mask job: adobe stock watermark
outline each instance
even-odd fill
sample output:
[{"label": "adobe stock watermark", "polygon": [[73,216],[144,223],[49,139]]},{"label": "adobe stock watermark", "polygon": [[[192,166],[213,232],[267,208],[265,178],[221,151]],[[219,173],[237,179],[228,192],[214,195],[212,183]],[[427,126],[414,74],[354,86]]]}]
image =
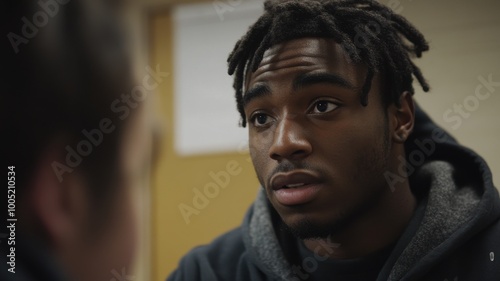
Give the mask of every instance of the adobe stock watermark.
[{"label": "adobe stock watermark", "polygon": [[41,0],[37,2],[40,9],[32,15],[31,20],[25,16],[20,19],[23,23],[19,34],[14,32],[10,32],[6,35],[10,42],[15,53],[19,53],[19,46],[22,44],[29,44],[29,39],[33,39],[38,33],[40,28],[44,27],[48,24],[50,19],[56,16],[60,10],[61,6],[66,4],[71,0]]},{"label": "adobe stock watermark", "polygon": [[[342,42],[341,45],[345,51],[346,58],[348,62],[352,62],[351,58],[358,52],[362,49],[368,48],[372,43],[381,33],[382,29],[387,28],[382,24],[376,21],[368,21],[370,22],[357,24],[354,29],[355,33],[354,37],[352,39],[354,46],[346,44],[345,42]],[[389,8],[396,14],[400,14],[404,8],[400,0],[389,0],[385,5]],[[389,11],[379,11],[385,18],[390,19],[392,15]]]},{"label": "adobe stock watermark", "polygon": [[[91,154],[94,148],[99,146],[103,141],[105,135],[112,133],[116,128],[111,118],[106,117],[101,119],[97,127],[90,130],[84,129],[81,131],[82,135],[82,139],[77,143],[75,147],[68,145],[64,148],[67,152],[65,159],[65,163],[61,163],[57,161],[52,162],[51,166],[59,181],[62,182],[64,173],[70,173],[78,166],[82,163],[83,159]],[[118,115],[119,120],[124,120],[129,116],[131,111],[139,106],[140,103],[146,100],[150,92],[158,88],[158,87],[170,73],[161,71],[158,64],[154,70],[149,66],[145,66],[146,74],[142,80],[142,84],[136,86],[131,89],[130,93],[124,93],[110,104],[110,111]]]},{"label": "adobe stock watermark", "polygon": [[238,161],[232,160],[226,163],[225,169],[217,172],[210,171],[209,174],[211,181],[204,185],[203,188],[193,188],[193,197],[191,201],[192,204],[186,203],[179,203],[178,208],[186,224],[191,223],[191,216],[200,214],[200,211],[208,207],[212,199],[216,198],[220,193],[224,189],[229,185],[232,177],[237,176],[241,173],[243,169]]},{"label": "adobe stock watermark", "polygon": [[121,273],[119,272],[115,269],[111,270],[111,273],[114,277],[109,281],[131,281],[135,280],[135,276],[127,274],[126,269],[124,266],[121,271]]},{"label": "adobe stock watermark", "polygon": [[435,127],[432,132],[430,138],[420,139],[415,139],[414,142],[415,149],[408,153],[408,157],[400,155],[398,157],[399,164],[396,173],[389,171],[385,171],[384,174],[385,179],[393,193],[395,191],[397,184],[402,183],[415,172],[418,167],[422,166],[429,157],[435,152],[437,143],[445,143],[449,138],[445,131],[439,127]]},{"label": "adobe stock watermark", "polygon": [[[317,270],[319,266],[319,262],[325,261],[339,248],[341,244],[337,243],[333,243],[329,235],[325,240],[318,240],[319,245],[314,249],[312,256],[305,257],[299,265],[291,265],[292,272],[288,276],[284,276],[284,280],[298,281],[303,280],[308,280],[311,274]],[[320,255],[321,252],[325,253],[325,255]]]},{"label": "adobe stock watermark", "polygon": [[[448,139],[444,130],[437,127],[432,130],[431,138],[421,139],[415,139],[414,144],[416,148],[407,154],[407,159],[403,156],[398,156],[399,163],[397,173],[386,171],[384,176],[392,192],[394,192],[397,184],[404,182],[405,178],[413,174],[417,168],[424,164],[427,158],[429,158],[435,151],[437,143],[444,143]],[[453,129],[456,130],[462,125],[463,119],[469,118],[472,112],[478,110],[480,103],[491,97],[495,91],[495,87],[500,87],[500,82],[493,81],[493,75],[489,74],[487,79],[482,76],[478,76],[479,82],[475,89],[475,93],[466,97],[461,104],[454,103],[453,108],[446,110],[443,114],[443,118],[447,123],[454,122]]]},{"label": "adobe stock watermark", "polygon": [[[394,11],[394,13],[399,14],[403,11],[404,7],[402,5],[400,0],[389,0],[385,5]],[[411,2],[413,0],[407,0]]]},{"label": "adobe stock watermark", "polygon": [[474,94],[469,95],[463,99],[462,103],[455,103],[452,108],[446,110],[443,114],[443,118],[446,123],[451,123],[452,130],[457,130],[462,124],[464,119],[470,118],[472,113],[478,110],[481,102],[483,102],[492,97],[496,89],[494,88],[500,87],[500,82],[493,81],[493,74],[489,74],[486,78],[482,76],[478,76],[479,82],[475,88]]},{"label": "adobe stock watermark", "polygon": [[367,22],[369,23],[363,24],[357,24],[354,28],[355,34],[352,40],[354,46],[346,43],[345,41],[341,43],[341,45],[345,52],[345,57],[350,64],[354,56],[362,49],[369,48],[369,45],[371,45],[372,40],[376,40],[376,38],[381,32],[381,26],[378,22],[372,21]]},{"label": "adobe stock watermark", "polygon": [[[232,177],[240,175],[243,170],[240,162],[236,160],[231,160],[226,163],[225,169],[217,172],[210,171],[208,175],[211,179],[211,181],[207,183],[201,188],[193,188],[193,197],[190,203],[179,203],[178,208],[186,224],[191,223],[191,216],[200,214],[203,209],[207,208],[211,201],[217,197],[223,189],[224,190],[229,185]],[[249,155],[248,139],[240,142],[236,149],[237,153],[241,155]],[[251,156],[244,159],[247,162],[251,162]]]},{"label": "adobe stock watermark", "polygon": [[236,7],[240,6],[243,2],[243,0],[214,0],[212,3],[213,7],[222,22],[224,19],[224,15],[226,12],[230,12],[234,11]]}]

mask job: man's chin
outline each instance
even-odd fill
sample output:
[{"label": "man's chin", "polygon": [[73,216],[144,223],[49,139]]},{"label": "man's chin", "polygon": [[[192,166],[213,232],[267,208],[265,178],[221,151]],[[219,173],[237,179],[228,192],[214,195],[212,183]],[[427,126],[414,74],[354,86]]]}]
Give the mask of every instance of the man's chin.
[{"label": "man's chin", "polygon": [[327,224],[322,224],[314,222],[308,219],[302,219],[296,222],[287,224],[288,223],[283,222],[281,227],[285,231],[290,233],[299,239],[303,240],[306,239],[325,239],[341,230],[343,224],[338,222]]}]

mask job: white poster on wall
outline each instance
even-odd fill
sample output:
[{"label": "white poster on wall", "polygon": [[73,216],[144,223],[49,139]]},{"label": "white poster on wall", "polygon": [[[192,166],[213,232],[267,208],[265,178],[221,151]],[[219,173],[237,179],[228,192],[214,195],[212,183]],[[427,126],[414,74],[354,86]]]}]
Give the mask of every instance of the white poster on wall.
[{"label": "white poster on wall", "polygon": [[204,4],[180,5],[174,9],[174,72],[174,145],[177,153],[181,155],[190,155],[234,151],[242,149],[247,141],[247,129],[239,126],[240,116],[236,109],[233,86],[233,78],[227,74],[227,58],[236,43],[263,12],[263,1],[259,0],[251,1],[232,1],[215,1]]}]

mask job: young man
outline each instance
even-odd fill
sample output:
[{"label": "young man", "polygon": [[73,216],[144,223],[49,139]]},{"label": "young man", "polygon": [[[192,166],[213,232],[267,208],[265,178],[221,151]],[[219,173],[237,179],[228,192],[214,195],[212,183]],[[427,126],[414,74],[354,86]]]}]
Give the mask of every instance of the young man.
[{"label": "young man", "polygon": [[113,108],[127,106],[121,99],[128,97],[136,84],[132,78],[126,46],[121,30],[110,12],[112,8],[100,1],[16,1],[2,2],[2,77],[0,102],[4,116],[1,120],[3,172],[2,220],[0,232],[0,280],[104,280],[130,280],[136,241],[135,205],[133,200],[142,184],[144,168],[148,162],[151,132],[148,126],[143,103],[127,108],[127,115]]},{"label": "young man", "polygon": [[500,265],[495,257],[500,251],[500,201],[487,165],[480,156],[461,146],[427,117],[413,101],[413,76],[427,92],[428,85],[410,57],[418,57],[429,48],[422,34],[403,18],[375,1],[267,1],[265,5],[265,13],[236,45],[229,59],[229,74],[235,74],[236,99],[243,126],[248,125],[250,150],[256,173],[263,189],[247,214],[241,227],[222,236],[207,246],[196,248],[186,256],[168,280],[500,280]]}]

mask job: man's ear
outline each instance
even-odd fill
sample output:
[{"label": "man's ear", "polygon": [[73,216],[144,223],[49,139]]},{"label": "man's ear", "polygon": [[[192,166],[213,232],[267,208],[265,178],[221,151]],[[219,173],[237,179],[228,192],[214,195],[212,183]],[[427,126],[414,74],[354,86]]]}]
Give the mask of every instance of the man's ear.
[{"label": "man's ear", "polygon": [[72,172],[66,173],[63,178],[58,178],[52,164],[56,161],[65,164],[64,160],[66,157],[63,145],[52,145],[42,154],[35,168],[32,179],[28,188],[27,200],[31,207],[31,219],[42,229],[38,229],[48,238],[50,244],[57,249],[63,249],[70,245],[82,234],[87,222],[87,212],[89,208],[85,183],[80,178],[79,166],[72,168]]},{"label": "man's ear", "polygon": [[394,122],[393,126],[392,138],[395,143],[404,143],[412,131],[414,126],[415,114],[414,103],[412,95],[406,91],[401,94],[400,99],[400,106],[393,105],[393,115],[392,117]]}]

